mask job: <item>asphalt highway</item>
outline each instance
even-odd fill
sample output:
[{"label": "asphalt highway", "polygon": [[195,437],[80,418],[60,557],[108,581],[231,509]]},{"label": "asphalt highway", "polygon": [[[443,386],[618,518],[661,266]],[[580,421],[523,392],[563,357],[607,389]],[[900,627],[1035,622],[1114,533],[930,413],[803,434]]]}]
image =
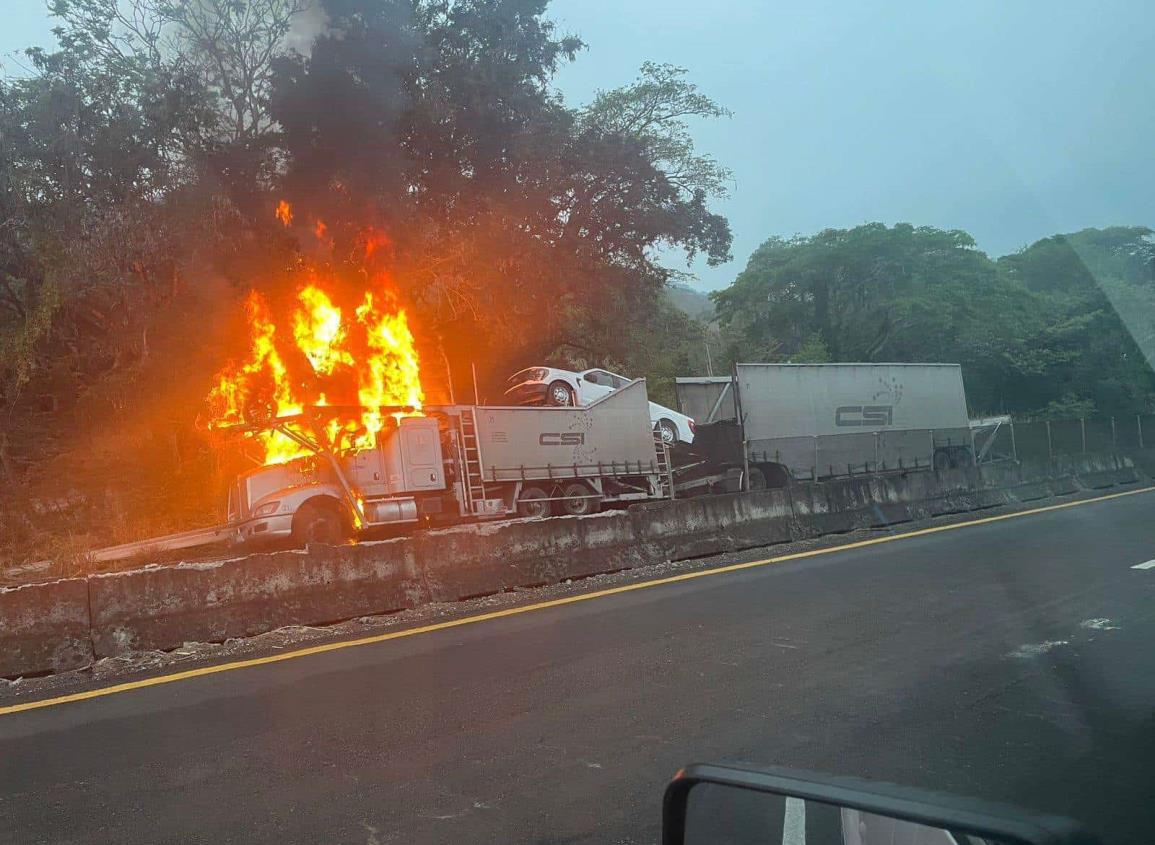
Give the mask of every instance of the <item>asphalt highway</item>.
[{"label": "asphalt highway", "polygon": [[628,591],[386,641],[0,716],[0,842],[422,843],[651,843],[658,840],[661,789],[684,763],[730,760],[802,767],[952,791],[1076,817],[1111,843],[1155,841],[1155,568],[1132,568],[1155,558],[1155,492],[1142,494]]}]

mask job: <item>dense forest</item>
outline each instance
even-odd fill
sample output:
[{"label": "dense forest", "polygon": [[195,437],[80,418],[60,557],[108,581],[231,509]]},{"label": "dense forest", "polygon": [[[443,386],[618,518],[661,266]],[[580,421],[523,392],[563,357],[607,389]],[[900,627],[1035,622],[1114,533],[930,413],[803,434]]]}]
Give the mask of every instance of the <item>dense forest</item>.
[{"label": "dense forest", "polygon": [[974,412],[1008,412],[1032,418],[1056,418],[1151,411],[1155,405],[1155,240],[1145,227],[1094,229],[1043,239],[1014,254],[993,260],[978,249],[968,233],[902,224],[890,227],[878,223],[789,239],[772,238],[758,248],[732,286],[714,295],[728,359],[807,362],[866,361],[937,361],[962,363],[969,402]]},{"label": "dense forest", "polygon": [[65,555],[92,545],[215,521],[226,479],[244,464],[240,455],[214,446],[198,422],[215,372],[244,349],[244,297],[255,288],[274,303],[293,295],[293,274],[316,243],[274,213],[284,201],[329,245],[325,266],[352,290],[361,283],[366,229],[388,233],[388,247],[374,257],[407,311],[419,349],[427,398],[443,398],[446,382],[466,383],[476,363],[486,392],[516,369],[530,364],[601,365],[650,378],[654,399],[671,404],[674,376],[724,371],[734,361],[959,361],[974,409],[1055,416],[1152,409],[1155,336],[1155,247],[1146,228],[1092,230],[1048,239],[993,261],[964,232],[875,224],[764,243],[711,308],[686,292],[676,260],[730,261],[730,223],[711,207],[732,185],[732,173],[693,144],[690,121],[725,119],[727,110],[699,91],[682,68],[645,62],[637,78],[582,105],[567,104],[552,83],[559,66],[581,58],[582,41],[556,32],[543,0],[215,0],[184,5],[154,0],[50,0],[58,47],[27,51],[27,74],[0,81],[0,562],[33,555]]}]

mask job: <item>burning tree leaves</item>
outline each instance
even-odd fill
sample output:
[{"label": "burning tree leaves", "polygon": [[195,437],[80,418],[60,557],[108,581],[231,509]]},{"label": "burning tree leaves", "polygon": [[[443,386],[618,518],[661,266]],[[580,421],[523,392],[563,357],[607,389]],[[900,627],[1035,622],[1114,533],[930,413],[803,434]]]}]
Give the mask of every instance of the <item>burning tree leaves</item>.
[{"label": "burning tree leaves", "polygon": [[[297,288],[290,304],[276,313],[262,294],[252,290],[245,302],[249,347],[246,358],[229,362],[217,376],[208,397],[210,428],[257,424],[300,414],[308,406],[359,406],[360,410],[333,414],[325,436],[338,447],[368,448],[390,414],[419,412],[424,399],[417,349],[405,310],[397,303],[391,278],[375,261],[388,250],[389,239],[367,228],[358,241],[359,272],[351,279],[341,273],[346,264],[306,257],[289,276]],[[256,432],[264,463],[281,463],[309,453],[299,443],[279,432],[265,429]],[[290,203],[280,200],[274,213],[286,228],[292,226],[296,215]],[[312,231],[321,245],[333,249],[323,220],[313,220]]]}]

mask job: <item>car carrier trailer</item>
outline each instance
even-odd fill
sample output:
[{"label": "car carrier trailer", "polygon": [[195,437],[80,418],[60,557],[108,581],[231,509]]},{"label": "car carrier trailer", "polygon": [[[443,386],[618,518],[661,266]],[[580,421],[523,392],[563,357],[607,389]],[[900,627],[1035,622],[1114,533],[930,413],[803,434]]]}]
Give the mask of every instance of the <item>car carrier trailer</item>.
[{"label": "car carrier trailer", "polygon": [[347,451],[330,442],[327,433],[334,418],[357,418],[368,409],[357,406],[309,406],[296,415],[231,428],[236,436],[274,430],[299,444],[309,454],[285,463],[257,467],[239,475],[229,487],[227,524],[94,551],[94,560],[109,561],[144,553],[231,541],[235,543],[292,538],[295,543],[338,542],[381,528],[444,525],[477,520],[593,513],[602,507],[673,496],[669,449],[652,430],[645,379],[639,379],[583,407],[496,407],[465,405],[427,405],[418,416],[412,407],[375,408],[387,418],[373,448]]},{"label": "car carrier trailer", "polygon": [[301,417],[276,420],[276,428],[309,448],[314,455],[285,464],[254,469],[237,478],[230,500],[229,520],[240,540],[290,537],[298,543],[335,542],[387,526],[451,524],[470,520],[594,513],[603,505],[671,496],[672,487],[668,451],[651,429],[645,380],[638,380],[584,407],[495,407],[460,405],[427,406],[419,416],[388,417],[374,448],[339,455],[322,437],[326,418],[349,409],[310,408]]}]

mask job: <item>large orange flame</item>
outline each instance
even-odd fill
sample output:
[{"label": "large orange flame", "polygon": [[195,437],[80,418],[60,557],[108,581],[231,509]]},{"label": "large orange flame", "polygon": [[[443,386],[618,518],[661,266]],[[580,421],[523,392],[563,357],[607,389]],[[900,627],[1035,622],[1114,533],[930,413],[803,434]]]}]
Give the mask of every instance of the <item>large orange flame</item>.
[{"label": "large orange flame", "polygon": [[[335,301],[341,288],[336,279],[314,267],[303,271],[291,312],[282,320],[275,319],[265,297],[253,290],[245,301],[250,344],[244,361],[230,362],[217,376],[209,395],[210,428],[257,423],[298,415],[309,405],[361,406],[355,411],[334,415],[326,426],[326,435],[336,448],[370,448],[390,417],[402,413],[388,407],[405,406],[419,414],[424,398],[420,380],[419,360],[405,311],[398,306],[387,277],[379,273],[359,297],[346,292],[345,300],[357,304],[344,308]],[[254,432],[263,447],[264,464],[281,463],[309,454],[307,449],[279,432],[264,429]],[[278,206],[277,217],[288,225],[293,216],[287,202]],[[315,231],[323,234],[325,225],[318,222]]]}]

